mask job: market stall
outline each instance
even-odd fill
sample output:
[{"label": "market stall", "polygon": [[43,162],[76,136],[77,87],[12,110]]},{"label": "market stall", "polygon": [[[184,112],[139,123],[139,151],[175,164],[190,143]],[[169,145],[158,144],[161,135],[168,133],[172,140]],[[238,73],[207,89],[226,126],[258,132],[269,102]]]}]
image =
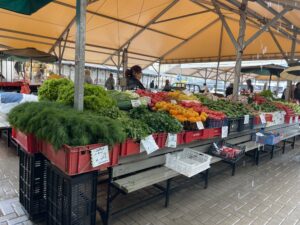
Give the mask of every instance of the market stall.
[{"label": "market stall", "polygon": [[[9,121],[13,127],[12,136],[21,150],[23,155],[42,156],[51,163],[50,176],[56,176],[68,180],[71,189],[79,187],[70,185],[77,180],[79,186],[88,180],[96,180],[98,170],[103,173],[109,172],[109,183],[113,186],[108,190],[107,203],[110,208],[112,203],[111,193],[114,189],[119,190],[120,194],[128,194],[147,186],[166,181],[167,185],[159,196],[165,195],[165,206],[169,204],[169,192],[172,187],[171,179],[177,176],[183,175],[191,177],[200,173],[204,174],[206,188],[208,184],[208,172],[209,166],[204,166],[204,162],[209,165],[219,161],[230,164],[234,175],[240,160],[251,151],[256,151],[251,156],[257,164],[263,155],[261,149],[263,145],[272,159],[277,150],[285,151],[285,143],[291,142],[293,147],[295,140],[289,141],[299,135],[299,105],[277,100],[267,91],[253,96],[243,97],[237,102],[207,94],[193,94],[185,91],[165,92],[152,92],[144,90],[128,91],[107,91],[100,87],[87,84],[84,85],[84,100],[85,112],[79,112],[71,108],[74,100],[74,83],[67,79],[52,79],[45,82],[39,90],[39,98],[40,102],[23,104],[14,108],[9,115]],[[84,203],[80,203],[87,206],[92,204],[95,209],[95,191],[86,193]],[[118,213],[98,207],[105,223],[109,222],[110,215]],[[94,220],[94,213],[82,215],[79,210],[71,219],[84,217],[86,221]],[[40,212],[27,208],[28,212],[33,218],[46,212],[42,207]],[[84,187],[92,190],[96,186],[96,182],[91,182]],[[194,168],[192,164],[183,164],[184,160],[196,160]],[[77,207],[79,202],[74,202],[71,211],[65,211],[67,215]],[[54,212],[48,210],[46,218],[51,219]],[[57,188],[67,188],[61,184],[58,184]],[[284,146],[278,144],[284,140]],[[52,189],[55,194],[52,184],[48,184]],[[54,194],[50,199],[57,199]],[[62,219],[67,224],[67,217]],[[68,194],[64,198],[71,198]],[[52,207],[59,207],[55,203]],[[206,153],[201,155],[198,151]],[[29,204],[35,204],[32,200]]]}]

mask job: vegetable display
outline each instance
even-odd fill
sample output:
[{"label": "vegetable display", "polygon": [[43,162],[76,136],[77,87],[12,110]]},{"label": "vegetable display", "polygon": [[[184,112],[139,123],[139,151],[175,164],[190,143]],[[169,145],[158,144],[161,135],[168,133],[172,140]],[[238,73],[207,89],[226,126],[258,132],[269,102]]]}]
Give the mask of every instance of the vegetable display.
[{"label": "vegetable display", "polygon": [[62,79],[54,79],[46,80],[43,84],[39,89],[38,92],[38,96],[40,101],[44,100],[51,101],[56,101],[58,98],[59,90],[60,90],[65,86],[72,84],[72,81],[64,78]]},{"label": "vegetable display", "polygon": [[102,143],[112,145],[124,141],[126,137],[125,133],[120,122],[106,117],[100,116],[94,113],[86,112],[79,112],[69,107],[53,102],[41,102],[35,103],[31,102],[22,104],[14,108],[10,113],[8,117],[9,121],[12,126],[25,133],[34,133],[37,138],[45,140],[52,144],[56,150],[57,149],[61,148],[64,143],[71,146],[80,146],[89,144]]},{"label": "vegetable display", "polygon": [[129,113],[130,117],[134,119],[140,119],[148,125],[155,133],[159,132],[178,133],[182,131],[183,127],[181,123],[167,114],[163,112],[151,112],[145,107],[140,107],[132,109]]}]

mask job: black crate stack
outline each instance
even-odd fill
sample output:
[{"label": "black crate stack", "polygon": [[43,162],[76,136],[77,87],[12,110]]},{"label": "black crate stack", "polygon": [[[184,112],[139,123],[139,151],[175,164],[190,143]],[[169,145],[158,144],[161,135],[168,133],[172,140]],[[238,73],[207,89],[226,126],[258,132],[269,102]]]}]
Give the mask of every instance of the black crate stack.
[{"label": "black crate stack", "polygon": [[48,163],[46,158],[41,154],[30,154],[20,149],[19,175],[19,198],[20,202],[26,210],[28,215],[31,220],[39,219],[45,217],[46,213],[46,187],[47,165]]},{"label": "black crate stack", "polygon": [[62,172],[53,165],[49,164],[47,170],[47,225],[94,225],[96,217],[96,208],[97,176],[97,172],[92,172],[80,175],[70,177]]}]

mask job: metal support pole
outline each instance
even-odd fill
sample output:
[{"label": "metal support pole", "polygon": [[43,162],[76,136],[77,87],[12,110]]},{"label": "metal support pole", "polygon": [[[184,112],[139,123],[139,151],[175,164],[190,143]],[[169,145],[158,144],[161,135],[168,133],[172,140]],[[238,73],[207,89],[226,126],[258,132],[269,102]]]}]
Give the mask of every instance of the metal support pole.
[{"label": "metal support pole", "polygon": [[240,26],[239,30],[239,34],[237,42],[238,42],[238,49],[236,49],[237,54],[236,61],[235,70],[234,68],[235,75],[234,79],[233,96],[233,100],[238,100],[239,88],[241,72],[242,56],[243,56],[244,44],[245,35],[246,25],[246,12],[248,0],[243,0],[240,7],[240,17],[239,26]]},{"label": "metal support pole", "polygon": [[123,51],[123,57],[122,61],[123,67],[123,77],[125,77],[126,70],[128,69],[128,50],[126,47]]},{"label": "metal support pole", "polygon": [[[32,57],[30,60],[30,79],[29,83],[31,83],[32,79]],[[6,60],[6,64],[7,66],[7,62]],[[6,72],[7,74],[7,71]]]},{"label": "metal support pole", "polygon": [[159,60],[158,74],[158,89],[160,86],[160,78],[161,74],[160,76],[161,70],[161,63]]},{"label": "metal support pole", "polygon": [[223,22],[221,23],[221,27],[220,38],[219,43],[218,58],[217,68],[216,75],[215,89],[215,93],[217,93],[217,88],[219,75],[219,71],[221,56],[222,51],[223,35],[223,28],[224,30]]},{"label": "metal support pole", "polygon": [[61,44],[61,40],[59,43],[59,52],[58,67],[58,71],[60,76],[61,74],[61,73],[62,67],[61,69],[62,65],[62,53]]},{"label": "metal support pole", "polygon": [[226,92],[226,88],[227,76],[227,72],[225,74],[224,85],[224,89]]},{"label": "metal support pole", "polygon": [[98,85],[99,71],[99,70],[100,69],[96,68],[96,74],[97,72],[96,79],[96,85]]},{"label": "metal support pole", "polygon": [[85,50],[86,22],[86,12],[87,0],[76,0],[76,39],[75,60],[75,85],[74,104],[74,108],[78,110],[82,111],[84,107],[83,103],[84,93],[84,76],[85,70],[84,72],[85,66]]}]

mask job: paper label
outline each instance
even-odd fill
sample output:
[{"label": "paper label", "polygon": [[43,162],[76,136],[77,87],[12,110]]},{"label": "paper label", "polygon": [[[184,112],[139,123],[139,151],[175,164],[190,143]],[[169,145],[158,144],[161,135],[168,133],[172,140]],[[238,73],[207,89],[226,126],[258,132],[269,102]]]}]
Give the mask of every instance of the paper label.
[{"label": "paper label", "polygon": [[266,119],[264,114],[262,114],[260,115],[261,123],[264,124],[266,123]]},{"label": "paper label", "polygon": [[291,117],[290,116],[289,124],[292,124],[293,122],[293,118]]},{"label": "paper label", "polygon": [[110,162],[109,155],[109,151],[108,146],[105,146],[101,147],[91,150],[91,159],[92,167],[97,167],[99,166],[107,163]]},{"label": "paper label", "polygon": [[171,100],[172,105],[173,104],[177,104],[177,101],[175,100]]},{"label": "paper label", "polygon": [[138,98],[137,100],[131,100],[132,107],[135,108],[141,106],[141,102]]},{"label": "paper label", "polygon": [[249,124],[249,115],[245,115],[244,118],[244,124]]},{"label": "paper label", "polygon": [[298,125],[299,121],[299,117],[297,115],[295,118],[295,123],[297,123]]},{"label": "paper label", "polygon": [[224,138],[227,138],[228,136],[228,126],[223,126],[222,129],[222,136],[220,137]]},{"label": "paper label", "polygon": [[202,122],[200,121],[196,123],[197,125],[198,130],[203,130],[204,128],[204,126]]},{"label": "paper label", "polygon": [[149,154],[150,154],[155,151],[159,149],[159,148],[154,139],[152,135],[150,135],[145,138],[141,140],[141,149],[142,147],[141,151],[146,151],[148,155]]},{"label": "paper label", "polygon": [[172,148],[176,148],[177,146],[177,134],[168,133],[168,135],[165,146],[168,147]]}]

